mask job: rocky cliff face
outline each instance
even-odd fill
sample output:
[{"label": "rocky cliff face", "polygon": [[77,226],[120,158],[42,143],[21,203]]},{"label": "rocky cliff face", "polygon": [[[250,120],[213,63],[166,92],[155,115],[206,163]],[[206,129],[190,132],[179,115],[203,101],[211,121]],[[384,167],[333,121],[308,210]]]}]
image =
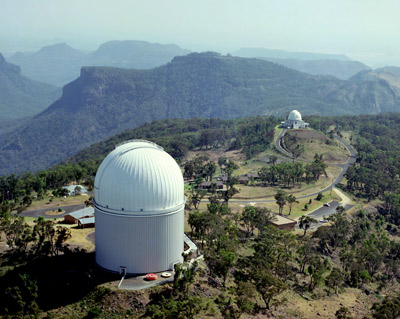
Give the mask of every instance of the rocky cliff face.
[{"label": "rocky cliff face", "polygon": [[[210,53],[203,53],[174,58],[172,62],[164,66],[149,70],[131,70],[106,67],[82,67],[80,77],[64,87],[62,97],[48,108],[25,125],[12,132],[0,135],[0,174],[28,170],[36,170],[58,162],[84,147],[129,128],[133,128],[146,122],[166,118],[177,118],[210,117],[229,118],[256,115],[282,115],[294,108],[298,109],[304,114],[331,115],[394,112],[400,110],[400,105],[394,85],[394,80],[389,81],[387,75],[376,78],[361,74],[347,81],[329,77],[307,75],[275,64],[257,59],[237,58]],[[391,72],[394,79],[398,78],[395,72]]]}]

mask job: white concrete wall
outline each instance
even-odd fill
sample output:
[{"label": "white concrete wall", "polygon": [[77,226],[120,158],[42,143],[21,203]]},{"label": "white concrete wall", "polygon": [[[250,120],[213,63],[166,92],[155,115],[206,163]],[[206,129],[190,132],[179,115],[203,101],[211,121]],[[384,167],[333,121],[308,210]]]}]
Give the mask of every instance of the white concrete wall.
[{"label": "white concrete wall", "polygon": [[138,274],[142,274],[152,272],[158,272],[171,269],[174,263],[184,261],[181,255],[184,249],[184,210],[183,207],[177,211],[165,214],[140,216],[136,215],[121,215],[105,212],[95,207],[95,215],[96,221],[95,230],[96,252],[96,261],[98,265],[110,271],[119,272],[121,266],[127,267],[127,273]]}]

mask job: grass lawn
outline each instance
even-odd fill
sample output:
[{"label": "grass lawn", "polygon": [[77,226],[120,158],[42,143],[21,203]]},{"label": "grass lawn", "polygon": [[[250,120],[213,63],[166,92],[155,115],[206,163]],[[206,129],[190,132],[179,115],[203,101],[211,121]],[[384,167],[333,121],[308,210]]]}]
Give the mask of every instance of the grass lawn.
[{"label": "grass lawn", "polygon": [[[238,169],[234,171],[234,175],[243,175],[252,172],[256,172],[263,167],[266,166],[266,163],[258,160],[256,159],[251,159],[243,162],[239,162],[239,169]],[[217,169],[218,173],[220,173],[220,171],[221,170]]]},{"label": "grass lawn", "polygon": [[78,228],[76,224],[74,225],[67,225],[63,224],[62,226],[67,227],[69,228],[71,232],[71,236],[72,236],[66,243],[72,246],[77,246],[84,249],[88,251],[92,251],[94,248],[94,244],[86,239],[87,235],[93,232],[94,232],[94,228],[83,228],[85,229]]},{"label": "grass lawn", "polygon": [[[303,210],[305,204],[309,202],[310,198],[298,199],[299,203],[295,203],[292,208],[290,218],[295,219],[300,217],[311,212],[316,209],[320,208],[323,204],[329,202],[333,200],[340,201],[341,199],[339,195],[333,190],[332,192],[328,191],[323,193],[323,198],[319,201],[315,200],[315,196],[311,198],[313,203],[309,204],[309,209],[306,211]],[[229,207],[232,213],[240,213],[248,202],[241,203],[239,202],[230,202]],[[272,210],[273,212],[278,213],[278,205],[274,202],[262,203],[258,203],[254,202],[249,204],[260,207],[266,207]],[[208,202],[201,202],[199,206],[199,211],[206,211]],[[282,211],[285,216],[289,214],[289,208],[287,204]],[[190,226],[185,227],[185,231],[190,231]],[[185,220],[188,219],[186,215]]]},{"label": "grass lawn", "polygon": [[[73,247],[79,247],[90,251],[94,249],[94,244],[89,241],[86,238],[89,233],[94,232],[94,228],[88,228],[82,229],[77,227],[77,224],[62,224],[63,218],[57,218],[56,217],[51,219],[56,223],[55,227],[61,226],[70,229],[71,233],[71,238],[65,242]],[[34,217],[25,217],[24,215],[24,220],[28,225],[32,226],[36,225],[34,221],[38,219]]]},{"label": "grass lawn", "polygon": [[328,163],[345,163],[350,155],[346,147],[341,143],[334,141],[329,146],[323,142],[319,140],[311,140],[301,143],[305,146],[305,151],[303,156],[305,159],[312,160],[315,154],[322,154],[324,160]]},{"label": "grass lawn", "polygon": [[[341,170],[340,168],[333,166],[329,166],[327,170],[328,177],[321,176],[317,182],[310,184],[302,183],[301,188],[297,186],[290,188],[283,188],[288,194],[292,194],[297,197],[319,191],[325,188],[330,185],[336,176],[338,176]],[[273,187],[239,185],[235,186],[241,191],[232,198],[235,199],[242,199],[246,200],[257,199],[271,199],[281,187]]]},{"label": "grass lawn", "polygon": [[329,138],[325,135],[318,131],[310,129],[305,130],[294,130],[287,133],[289,135],[295,136],[300,144],[304,145],[304,152],[301,157],[308,160],[313,160],[314,155],[317,154],[323,155],[323,159],[328,163],[345,163],[350,155],[350,154],[346,147],[341,143],[335,140]]},{"label": "grass lawn", "polygon": [[[70,196],[66,198],[60,197],[47,196],[43,199],[33,201],[33,203],[25,210],[33,210],[49,208],[49,210],[57,209],[58,206],[62,206],[80,204],[84,203],[89,197],[88,195],[84,194],[76,196]],[[52,201],[49,200],[52,199]]]},{"label": "grass lawn", "polygon": [[[314,200],[316,196],[312,198],[312,202],[309,206],[309,209],[306,211],[303,210],[305,204],[309,202],[310,198],[298,199],[299,203],[295,203],[292,207],[291,216],[288,215],[289,211],[289,206],[285,204],[283,211],[283,215],[293,219],[296,219],[302,216],[311,212],[316,209],[320,208],[323,204],[331,201],[332,200],[336,200],[340,201],[341,199],[333,190],[331,195],[330,191],[329,191],[323,193],[323,197],[321,201]],[[253,205],[259,207],[265,207],[271,209],[274,213],[278,213],[278,205],[274,202],[270,202],[266,203],[250,203]],[[230,203],[229,206],[233,213],[240,213],[245,206],[245,203]]]},{"label": "grass lawn", "polygon": [[36,224],[33,222],[38,219],[34,217],[30,217],[22,216],[24,217],[24,221],[29,225],[31,226]]},{"label": "grass lawn", "polygon": [[284,128],[280,127],[280,125],[277,125],[274,130],[273,145],[275,145],[275,141],[276,141],[279,135],[283,129]]},{"label": "grass lawn", "polygon": [[[323,198],[319,201],[314,198],[311,198],[312,199],[312,203],[308,205],[308,210],[306,211],[303,210],[306,203],[308,203],[310,198],[301,199],[300,199],[298,205],[297,203],[293,205],[291,214],[290,218],[296,219],[315,210],[319,208],[325,203],[327,203],[333,200],[337,201],[341,200],[340,196],[337,195],[335,191],[329,192],[331,191],[328,191],[323,193]],[[288,214],[290,208],[286,205],[283,210],[283,214]]]},{"label": "grass lawn", "polygon": [[342,131],[341,133],[343,137],[341,138],[344,140],[348,143],[349,143],[350,145],[351,141],[350,139],[353,133],[350,131]]}]

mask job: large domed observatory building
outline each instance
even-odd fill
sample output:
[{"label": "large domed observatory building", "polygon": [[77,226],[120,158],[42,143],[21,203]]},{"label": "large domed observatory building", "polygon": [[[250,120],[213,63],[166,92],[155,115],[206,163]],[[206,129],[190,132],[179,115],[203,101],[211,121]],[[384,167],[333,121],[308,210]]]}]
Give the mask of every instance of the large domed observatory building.
[{"label": "large domed observatory building", "polygon": [[175,264],[183,261],[182,253],[184,249],[184,208],[185,202],[183,177],[180,168],[173,158],[160,147],[153,143],[141,140],[133,140],[120,145],[106,157],[98,169],[95,179],[94,200],[96,224],[95,236],[96,250],[96,262],[100,267],[113,272],[136,274],[142,274],[152,272],[158,272],[173,269]]},{"label": "large domed observatory building", "polygon": [[309,123],[304,122],[300,113],[298,110],[292,110],[289,114],[285,122],[281,122],[281,126],[285,128],[294,129],[305,128],[309,126]]}]

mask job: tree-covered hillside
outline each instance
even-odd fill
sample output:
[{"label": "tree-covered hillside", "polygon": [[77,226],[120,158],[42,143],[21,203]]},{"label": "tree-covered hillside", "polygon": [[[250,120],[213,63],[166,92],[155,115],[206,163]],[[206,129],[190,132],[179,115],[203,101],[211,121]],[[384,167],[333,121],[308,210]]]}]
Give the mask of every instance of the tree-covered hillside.
[{"label": "tree-covered hillside", "polygon": [[[12,213],[18,207],[20,211],[41,199],[48,210],[52,201],[62,201],[65,194],[61,187],[71,182],[93,186],[92,179],[101,160],[117,144],[130,138],[145,138],[164,146],[178,160],[183,157],[188,149],[230,148],[241,147],[248,157],[267,148],[272,140],[277,118],[257,117],[226,120],[214,119],[166,119],[143,125],[98,143],[70,158],[67,163],[33,174],[10,175],[0,178],[0,233],[7,243],[0,251],[0,297],[3,302],[0,307],[0,317],[103,318],[245,318],[253,316],[275,318],[397,318],[400,311],[400,220],[399,165],[398,156],[400,144],[400,114],[311,118],[306,119],[314,127],[332,136],[336,134],[352,142],[358,151],[355,175],[348,174],[345,187],[356,196],[372,199],[371,194],[383,200],[370,204],[360,200],[352,210],[345,212],[345,206],[338,206],[314,231],[310,226],[317,223],[304,209],[298,221],[301,231],[285,231],[271,226],[277,217],[264,201],[258,201],[246,206],[248,199],[237,203],[228,202],[223,196],[229,191],[205,193],[189,183],[186,194],[188,199],[185,209],[187,226],[186,232],[197,244],[203,258],[193,262],[176,266],[174,282],[134,292],[119,290],[120,277],[103,271],[95,265],[93,254],[71,245],[70,239],[89,234],[74,226],[69,228],[52,220],[58,215],[26,221],[20,214]],[[284,186],[273,178],[269,183],[262,173],[286,167],[293,175],[301,162],[287,162],[259,169],[260,183],[270,184],[267,188]],[[221,171],[228,175],[226,185],[239,183],[238,177],[232,173],[238,168],[233,160],[221,157],[218,161]],[[283,189],[278,189],[274,197],[280,213],[284,215],[283,206],[290,205],[290,198]],[[327,192],[307,196],[308,203],[321,202],[322,197],[331,195]],[[316,156],[313,162],[306,165],[318,165],[321,176],[325,166],[320,156]],[[184,164],[185,176],[190,163],[201,161],[202,155],[198,154]],[[192,200],[196,194],[208,199],[196,206]],[[217,162],[209,161],[213,167],[211,175],[217,175]],[[307,178],[307,170],[300,170],[299,178]],[[253,180],[249,186],[255,191],[257,183]],[[292,194],[292,205],[300,204]],[[291,178],[287,178],[286,189],[290,188]],[[340,192],[344,203],[348,196]],[[86,197],[85,205],[92,202]]]},{"label": "tree-covered hillside", "polygon": [[50,85],[32,80],[22,75],[21,70],[18,66],[8,63],[0,53],[0,122],[3,122],[24,117],[35,115],[46,108],[60,96],[61,90],[51,85]]},{"label": "tree-covered hillside", "polygon": [[[332,118],[311,118],[309,121],[312,126],[324,130],[334,127],[336,132],[340,132],[344,131],[351,132],[351,141],[358,153],[356,162],[354,166],[350,167],[346,174],[347,182],[346,188],[357,196],[367,198],[368,200],[377,199],[386,200],[395,194],[396,198],[400,192],[400,183],[399,179],[400,169],[400,114],[383,114],[374,116],[352,116]],[[400,226],[400,209],[398,212],[398,223]],[[398,210],[400,206],[396,204]]]},{"label": "tree-covered hillside", "polygon": [[130,70],[111,68],[83,68],[80,78],[64,87],[62,98],[21,128],[9,134],[0,135],[2,145],[0,159],[1,174],[26,170],[36,170],[58,162],[82,148],[102,139],[143,123],[164,118],[172,118],[213,117],[228,118],[261,114],[283,114],[295,106],[311,113],[321,113],[329,105],[329,109],[341,113],[350,111],[339,106],[327,104],[322,101],[322,91],[330,91],[342,83],[337,80],[328,80],[321,82],[317,79],[268,62],[252,59],[225,57],[210,53],[177,57],[172,62],[164,66],[150,70]]},{"label": "tree-covered hillside", "polygon": [[58,162],[77,151],[95,142],[141,124],[165,118],[229,118],[259,115],[283,115],[294,108],[298,109],[304,114],[316,114],[329,115],[371,113],[397,111],[400,105],[397,95],[393,93],[390,85],[383,80],[371,82],[365,80],[355,81],[343,81],[330,77],[310,76],[266,61],[225,56],[214,53],[192,54],[175,58],[171,63],[151,70],[132,70],[103,67],[90,67],[82,68],[81,75],[78,79],[64,87],[63,96],[46,110],[25,125],[10,133],[0,135],[1,148],[0,157],[1,174],[26,170],[36,170]]},{"label": "tree-covered hillside", "polygon": [[54,189],[58,189],[74,181],[84,180],[91,187],[98,167],[106,155],[112,151],[118,145],[128,140],[137,139],[144,139],[154,142],[162,147],[178,161],[184,160],[189,150],[218,148],[231,149],[241,149],[248,159],[270,147],[274,134],[274,130],[278,122],[278,118],[261,116],[228,120],[214,119],[167,119],[145,124],[137,128],[128,130],[93,145],[79,152],[62,163],[46,170],[42,170],[34,174],[28,172],[16,175],[12,174],[0,177],[0,211],[1,205],[18,204],[18,198],[32,192],[42,193]]}]

